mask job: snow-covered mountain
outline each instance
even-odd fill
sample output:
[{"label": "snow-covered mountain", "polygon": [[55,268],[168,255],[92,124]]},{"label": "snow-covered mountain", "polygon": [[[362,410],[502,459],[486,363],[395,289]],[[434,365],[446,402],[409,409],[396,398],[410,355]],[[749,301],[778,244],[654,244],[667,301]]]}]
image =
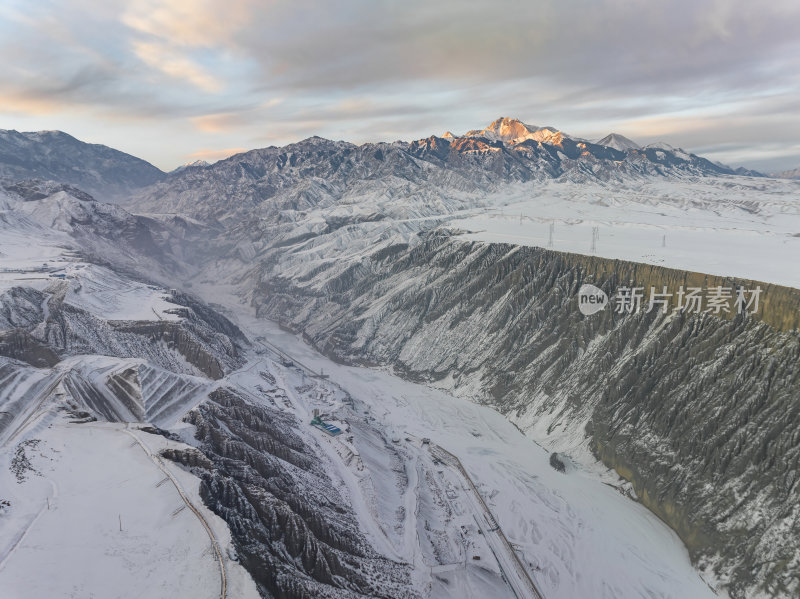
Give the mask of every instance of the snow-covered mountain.
[{"label": "snow-covered mountain", "polygon": [[795,169],[789,170],[777,173],[773,175],[778,178],[793,179],[800,179],[800,167]]},{"label": "snow-covered mountain", "polygon": [[27,179],[38,179],[51,180],[74,185],[98,197],[110,200],[117,199],[136,189],[152,184],[162,179],[166,175],[154,166],[143,160],[103,145],[85,143],[61,131],[19,132],[12,130],[0,130],[0,177],[14,180]]},{"label": "snow-covered mountain", "polygon": [[173,174],[178,173],[188,168],[200,168],[209,166],[210,163],[204,160],[196,160],[189,162],[185,163],[172,170],[169,174]]},{"label": "snow-covered mountain", "polygon": [[669,179],[734,174],[733,170],[684,151],[666,147],[629,148],[624,150],[573,138],[550,127],[532,127],[514,119],[502,118],[482,130],[469,131],[465,136],[431,137],[411,142],[354,144],[326,140],[316,137],[280,148],[272,147],[245,152],[200,169],[187,169],[138,192],[129,202],[139,211],[180,213],[203,220],[241,218],[246,214],[270,215],[282,209],[300,210],[339,203],[370,189],[382,188],[381,192],[399,199],[410,196],[426,196],[433,202],[456,202],[466,191],[480,195],[508,183],[533,181],[614,182],[653,176]]},{"label": "snow-covered mountain", "polygon": [[635,142],[626,137],[616,133],[612,133],[594,143],[600,145],[610,147],[623,152],[634,149],[639,149],[641,146]]},{"label": "snow-covered mountain", "polygon": [[541,127],[528,125],[516,119],[505,117],[501,117],[482,130],[472,130],[467,132],[464,137],[484,138],[493,141],[500,141],[511,144],[515,144],[530,140],[558,145],[568,136],[552,127]]}]

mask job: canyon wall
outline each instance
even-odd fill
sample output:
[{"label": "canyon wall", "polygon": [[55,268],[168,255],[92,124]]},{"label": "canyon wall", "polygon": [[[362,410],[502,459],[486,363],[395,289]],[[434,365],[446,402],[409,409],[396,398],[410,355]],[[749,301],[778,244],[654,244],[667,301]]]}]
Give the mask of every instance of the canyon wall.
[{"label": "canyon wall", "polygon": [[[639,500],[672,527],[686,543],[693,561],[726,584],[733,598],[750,597],[759,590],[777,597],[794,597],[800,590],[800,418],[800,335],[798,331],[800,292],[789,288],[601,258],[571,255],[536,248],[463,241],[445,232],[431,232],[413,247],[401,244],[382,248],[344,268],[334,261],[308,272],[275,265],[279,254],[265,256],[258,285],[251,297],[259,313],[303,334],[317,348],[337,360],[366,365],[386,365],[408,379],[430,383],[496,408],[537,440],[559,451],[587,445],[599,459],[631,483]],[[622,287],[644,287],[646,300],[650,286],[676,294],[679,287],[762,287],[757,313],[695,314],[672,309],[618,313],[612,306],[586,317],[578,309],[577,292],[585,282],[601,288],[611,297]]]}]

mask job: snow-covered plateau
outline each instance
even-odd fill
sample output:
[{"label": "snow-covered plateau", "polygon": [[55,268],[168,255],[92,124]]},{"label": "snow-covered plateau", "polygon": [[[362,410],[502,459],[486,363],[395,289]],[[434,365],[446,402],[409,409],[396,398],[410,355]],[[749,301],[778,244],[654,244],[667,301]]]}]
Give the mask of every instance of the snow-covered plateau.
[{"label": "snow-covered plateau", "polygon": [[[795,181],[734,177],[725,179],[674,182],[655,180],[613,186],[588,184],[579,186],[551,183],[545,185],[513,187],[496,196],[491,209],[449,220],[450,225],[465,231],[464,238],[530,246],[547,247],[556,250],[670,267],[682,270],[761,281],[800,288],[800,269],[795,268],[794,257],[800,255],[800,185]],[[593,229],[597,229],[597,237],[593,244]]]}]

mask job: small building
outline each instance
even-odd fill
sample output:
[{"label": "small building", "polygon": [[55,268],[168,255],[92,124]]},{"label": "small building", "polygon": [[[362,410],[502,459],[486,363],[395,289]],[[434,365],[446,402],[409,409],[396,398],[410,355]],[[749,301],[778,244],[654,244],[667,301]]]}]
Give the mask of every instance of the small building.
[{"label": "small building", "polygon": [[310,424],[322,430],[328,434],[332,436],[336,436],[342,434],[342,430],[336,426],[325,422],[317,415],[315,415]]}]

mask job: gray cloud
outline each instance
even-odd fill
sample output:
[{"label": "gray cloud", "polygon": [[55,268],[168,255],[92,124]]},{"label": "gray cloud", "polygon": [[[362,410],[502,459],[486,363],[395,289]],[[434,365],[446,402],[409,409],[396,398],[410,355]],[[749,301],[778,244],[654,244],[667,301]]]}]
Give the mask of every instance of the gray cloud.
[{"label": "gray cloud", "polygon": [[751,163],[794,159],[793,140],[800,139],[800,117],[795,108],[800,97],[800,4],[793,0],[756,3],[739,0],[645,0],[505,1],[451,0],[402,2],[347,0],[274,1],[234,0],[211,2],[134,0],[105,2],[66,0],[56,3],[20,4],[0,10],[0,50],[13,61],[0,75],[0,115],[26,115],[24,122],[36,122],[35,114],[55,113],[79,126],[79,113],[105,119],[150,121],[155,132],[170,131],[173,157],[161,146],[159,160],[174,161],[202,148],[288,142],[313,133],[356,141],[416,137],[451,129],[457,132],[482,126],[499,115],[517,116],[536,125],[552,125],[589,138],[615,130],[646,141],[661,138],[676,145],[749,160],[742,152],[752,147]]}]

